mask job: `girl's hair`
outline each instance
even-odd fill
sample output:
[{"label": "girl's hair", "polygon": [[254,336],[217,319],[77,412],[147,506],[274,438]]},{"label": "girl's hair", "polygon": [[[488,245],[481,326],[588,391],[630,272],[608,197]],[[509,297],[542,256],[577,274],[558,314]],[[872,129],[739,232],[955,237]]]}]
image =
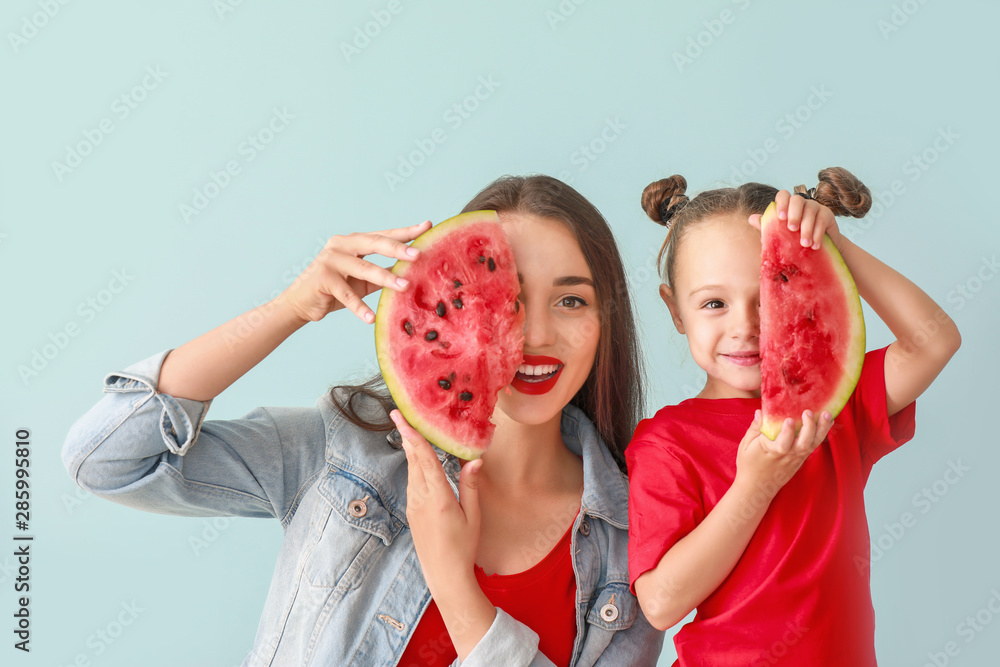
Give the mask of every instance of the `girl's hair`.
[{"label": "girl's hair", "polygon": [[[674,286],[676,252],[691,225],[708,218],[723,215],[736,215],[747,217],[752,214],[762,214],[779,191],[774,187],[759,183],[747,183],[735,188],[723,188],[705,191],[690,200],[684,195],[687,185],[686,180],[679,174],[649,184],[644,190],[641,199],[642,208],[653,221],[667,227],[668,231],[658,257],[661,278],[670,288]],[[795,190],[806,194],[829,208],[838,216],[864,217],[872,205],[871,193],[865,185],[846,169],[834,167],[819,171],[819,185],[809,190],[799,185]]]},{"label": "girl's hair", "polygon": [[[526,214],[560,221],[567,226],[577,240],[594,279],[600,318],[600,334],[594,363],[587,379],[570,403],[580,408],[593,423],[621,469],[625,471],[624,450],[632,435],[643,407],[642,361],[623,262],[610,227],[596,207],[569,185],[549,176],[503,176],[484,188],[464,207],[463,212],[478,210]],[[395,428],[387,416],[393,404],[380,375],[360,385],[337,386],[330,390],[331,400],[352,423],[368,430],[390,431]],[[361,396],[372,398],[380,403],[385,413],[373,419],[370,412],[359,413],[354,401]]]}]

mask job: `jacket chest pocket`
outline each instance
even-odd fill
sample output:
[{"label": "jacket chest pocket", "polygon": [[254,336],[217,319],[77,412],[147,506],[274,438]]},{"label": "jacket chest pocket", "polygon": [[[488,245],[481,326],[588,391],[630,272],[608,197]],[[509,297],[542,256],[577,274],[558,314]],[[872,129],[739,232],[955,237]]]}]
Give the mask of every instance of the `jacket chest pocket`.
[{"label": "jacket chest pocket", "polygon": [[586,618],[588,626],[578,665],[593,665],[610,643],[615,633],[630,628],[638,615],[638,602],[630,591],[627,583],[616,582],[608,584],[596,594]]},{"label": "jacket chest pocket", "polygon": [[355,587],[372,567],[376,567],[383,550],[388,546],[403,527],[403,523],[384,507],[375,489],[359,478],[333,468],[317,485],[319,500],[310,525],[310,532],[314,537],[313,546],[304,569],[305,576],[313,587],[341,589],[345,591]]}]

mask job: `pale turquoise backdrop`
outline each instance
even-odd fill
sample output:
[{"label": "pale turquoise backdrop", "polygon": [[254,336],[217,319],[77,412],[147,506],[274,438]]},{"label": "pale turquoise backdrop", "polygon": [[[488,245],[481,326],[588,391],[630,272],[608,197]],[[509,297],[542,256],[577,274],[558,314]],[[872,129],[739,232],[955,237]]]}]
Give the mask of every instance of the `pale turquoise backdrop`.
[{"label": "pale turquoise backdrop", "polygon": [[[919,403],[917,437],[877,466],[866,492],[872,539],[883,547],[872,566],[881,665],[1000,665],[1000,621],[987,606],[1000,589],[996,419],[1000,233],[996,211],[998,5],[984,1],[896,0],[811,3],[749,0],[680,3],[561,0],[491,3],[366,0],[362,2],[164,2],[7,0],[1,13],[0,271],[3,301],[0,437],[0,543],[12,545],[14,430],[27,427],[32,433],[32,653],[13,650],[14,547],[0,547],[0,663],[5,665],[236,666],[250,647],[282,534],[276,521],[194,520],[143,514],[77,493],[57,455],[70,424],[100,398],[103,374],[190,339],[270,298],[284,288],[330,235],[444,219],[500,173],[545,172],[572,182],[609,217],[629,262],[651,371],[649,411],[692,394],[702,379],[659,301],[650,268],[663,231],[643,217],[638,194],[650,180],[678,172],[697,190],[748,178],[788,187],[813,180],[822,166],[848,166],[878,194],[869,219],[843,225],[855,241],[917,282],[958,321],[964,348]],[[302,330],[213,404],[211,416],[233,418],[259,405],[310,405],[335,381],[370,370],[374,359],[371,329],[340,313]],[[889,332],[869,313],[869,349],[889,343]],[[970,468],[952,484],[943,481],[951,465]],[[903,531],[894,526],[907,511],[915,518]],[[674,658],[669,637],[661,664]]]}]

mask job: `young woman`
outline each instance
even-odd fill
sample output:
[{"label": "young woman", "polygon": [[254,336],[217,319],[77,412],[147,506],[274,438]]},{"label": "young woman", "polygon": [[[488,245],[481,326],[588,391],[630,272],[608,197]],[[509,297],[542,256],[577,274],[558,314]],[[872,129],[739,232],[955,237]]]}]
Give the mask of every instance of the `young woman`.
[{"label": "young woman", "polygon": [[[394,259],[413,259],[419,254],[406,244],[430,227],[428,223],[380,232],[333,237],[312,264],[278,298],[179,347],[155,355],[105,379],[105,397],[72,427],[64,447],[64,461],[73,478],[92,493],[143,510],[195,516],[226,515],[273,517],[281,521],[285,537],[256,639],[245,665],[340,665],[451,664],[456,658],[466,665],[655,665],[663,638],[644,618],[629,588],[627,558],[627,490],[623,454],[641,408],[639,355],[623,267],[611,231],[596,208],[569,186],[547,176],[501,178],[478,194],[464,210],[496,209],[511,243],[522,284],[520,302],[525,311],[524,361],[509,393],[499,393],[494,442],[479,462],[467,463],[430,446],[393,411],[390,398],[375,384],[334,388],[311,408],[259,408],[236,420],[205,420],[210,402],[302,326],[345,307],[370,324],[374,315],[360,298],[379,288],[405,290],[410,286],[363,257],[374,254]],[[546,392],[526,388],[545,377]]]}]

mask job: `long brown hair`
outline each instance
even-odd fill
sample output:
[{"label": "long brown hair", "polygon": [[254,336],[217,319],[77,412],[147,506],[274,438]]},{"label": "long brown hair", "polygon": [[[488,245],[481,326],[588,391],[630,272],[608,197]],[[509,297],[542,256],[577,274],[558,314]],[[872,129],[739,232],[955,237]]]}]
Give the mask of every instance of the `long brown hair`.
[{"label": "long brown hair", "polygon": [[[581,409],[593,423],[621,469],[625,472],[624,451],[644,408],[642,363],[624,266],[610,227],[596,207],[569,185],[549,176],[502,176],[482,190],[464,207],[463,212],[479,210],[528,214],[560,221],[568,227],[577,240],[594,279],[600,317],[600,332],[596,357],[589,376],[570,403]],[[394,406],[379,375],[362,384],[333,387],[330,393],[332,401],[352,423],[370,430],[391,431],[394,427],[389,419],[373,421],[358,414],[353,403],[357,397],[366,396],[379,402],[387,414]]]},{"label": "long brown hair", "polygon": [[[673,288],[675,275],[674,271],[677,250],[688,229],[699,222],[713,216],[736,214],[743,216],[763,213],[778,193],[778,189],[768,185],[751,182],[735,188],[723,188],[705,191],[689,200],[685,193],[687,186],[686,180],[678,174],[649,184],[643,191],[641,199],[642,208],[653,221],[669,228],[658,257],[661,278],[667,286]],[[818,176],[819,184],[813,189],[796,188],[829,208],[838,216],[864,217],[872,205],[871,193],[867,187],[848,170],[838,167],[820,170]]]}]

